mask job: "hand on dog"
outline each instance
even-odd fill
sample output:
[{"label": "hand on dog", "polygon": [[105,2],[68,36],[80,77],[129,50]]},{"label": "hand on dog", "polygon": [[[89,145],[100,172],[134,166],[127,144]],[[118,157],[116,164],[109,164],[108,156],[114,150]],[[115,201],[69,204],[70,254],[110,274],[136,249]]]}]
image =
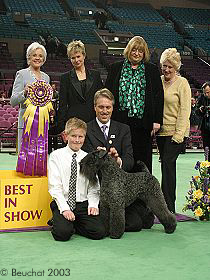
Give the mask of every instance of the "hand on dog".
[{"label": "hand on dog", "polygon": [[71,221],[75,221],[75,216],[73,212],[69,210],[66,210],[62,212],[63,216],[68,220]]},{"label": "hand on dog", "polygon": [[92,207],[88,208],[88,215],[99,215],[99,209],[97,208]]},{"label": "hand on dog", "polygon": [[117,163],[121,168],[122,164],[122,160],[119,156],[118,152],[117,151],[114,147],[111,147],[108,153]]},{"label": "hand on dog", "polygon": [[104,147],[99,146],[98,145],[97,150],[101,151],[99,150],[105,150],[106,152],[106,148]]},{"label": "hand on dog", "polygon": [[[122,165],[122,160],[119,156],[118,152],[117,151],[114,147],[111,147],[108,153],[117,163],[119,166],[120,168]],[[97,149],[98,150],[107,150],[105,149],[107,148],[103,147],[98,146]]]}]

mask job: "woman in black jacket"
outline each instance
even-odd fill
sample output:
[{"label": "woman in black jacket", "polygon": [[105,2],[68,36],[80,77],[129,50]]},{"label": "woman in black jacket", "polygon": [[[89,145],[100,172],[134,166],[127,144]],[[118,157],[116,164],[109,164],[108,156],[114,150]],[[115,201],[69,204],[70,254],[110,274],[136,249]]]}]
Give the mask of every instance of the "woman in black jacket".
[{"label": "woman in black jacket", "polygon": [[95,70],[89,69],[85,66],[85,61],[86,53],[84,44],[80,41],[72,41],[67,48],[67,54],[74,68],[61,76],[60,83],[59,101],[58,122],[58,131],[59,133],[63,131],[67,120],[72,117],[76,117],[81,119],[86,122],[88,122],[95,118],[94,104],[93,101],[95,92],[103,87],[99,72]]},{"label": "woman in black jacket", "polygon": [[112,64],[109,71],[105,86],[113,93],[116,102],[113,113],[113,119],[130,125],[135,163],[139,160],[143,161],[147,166],[151,173],[152,171],[152,135],[159,130],[163,120],[163,97],[164,97],[162,84],[158,67],[149,62],[150,55],[147,44],[143,38],[139,36],[134,36],[128,43],[124,51],[125,60]]}]

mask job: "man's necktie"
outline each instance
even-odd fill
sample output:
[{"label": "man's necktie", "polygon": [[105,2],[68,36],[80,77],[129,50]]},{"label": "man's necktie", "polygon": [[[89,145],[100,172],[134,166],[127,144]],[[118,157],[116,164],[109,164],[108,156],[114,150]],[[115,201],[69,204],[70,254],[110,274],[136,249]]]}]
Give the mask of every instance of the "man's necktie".
[{"label": "man's necktie", "polygon": [[101,128],[102,131],[106,140],[107,140],[108,136],[106,132],[106,129],[109,127],[107,125],[103,125]]},{"label": "man's necktie", "polygon": [[77,163],[76,158],[77,154],[75,152],[72,157],[71,168],[71,174],[69,182],[68,202],[71,211],[73,211],[75,209],[76,205],[76,190],[77,172]]}]

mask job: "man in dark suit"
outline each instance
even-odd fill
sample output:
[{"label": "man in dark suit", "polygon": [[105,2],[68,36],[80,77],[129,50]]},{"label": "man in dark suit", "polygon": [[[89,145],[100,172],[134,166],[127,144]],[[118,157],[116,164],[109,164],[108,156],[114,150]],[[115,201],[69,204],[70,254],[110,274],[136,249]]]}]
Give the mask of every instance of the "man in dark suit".
[{"label": "man in dark suit", "polygon": [[[114,100],[114,96],[108,89],[104,88],[96,92],[94,98],[94,107],[96,114],[96,119],[90,121],[87,125],[87,132],[85,142],[82,149],[87,152],[90,152],[100,147],[108,150],[110,155],[115,159],[120,167],[126,171],[131,171],[134,165],[133,150],[131,142],[131,135],[129,126],[116,121],[111,120],[113,110]],[[126,231],[139,231],[143,228],[150,228],[153,224],[154,220],[154,216],[144,204],[143,202],[138,200],[126,208]]]},{"label": "man in dark suit", "polygon": [[[94,99],[94,106],[96,114],[96,118],[88,123],[88,129],[86,138],[83,150],[90,152],[94,150],[98,147],[105,147],[110,153],[117,161],[122,168],[126,171],[131,171],[134,164],[133,154],[133,150],[131,142],[131,138],[130,129],[128,125],[112,120],[111,121],[111,117],[113,109],[114,98],[111,92],[107,89],[103,89],[96,92]],[[106,125],[106,129],[103,133],[103,126]]]}]

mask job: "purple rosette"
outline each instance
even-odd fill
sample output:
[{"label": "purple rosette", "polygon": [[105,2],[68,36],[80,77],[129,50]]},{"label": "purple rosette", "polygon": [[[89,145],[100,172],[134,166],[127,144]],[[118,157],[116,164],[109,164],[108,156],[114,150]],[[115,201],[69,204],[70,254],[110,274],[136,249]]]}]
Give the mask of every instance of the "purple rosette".
[{"label": "purple rosette", "polygon": [[47,105],[50,101],[51,102],[53,95],[53,90],[51,86],[44,81],[38,81],[33,83],[32,83],[28,90],[28,98],[34,106],[42,107]]}]

